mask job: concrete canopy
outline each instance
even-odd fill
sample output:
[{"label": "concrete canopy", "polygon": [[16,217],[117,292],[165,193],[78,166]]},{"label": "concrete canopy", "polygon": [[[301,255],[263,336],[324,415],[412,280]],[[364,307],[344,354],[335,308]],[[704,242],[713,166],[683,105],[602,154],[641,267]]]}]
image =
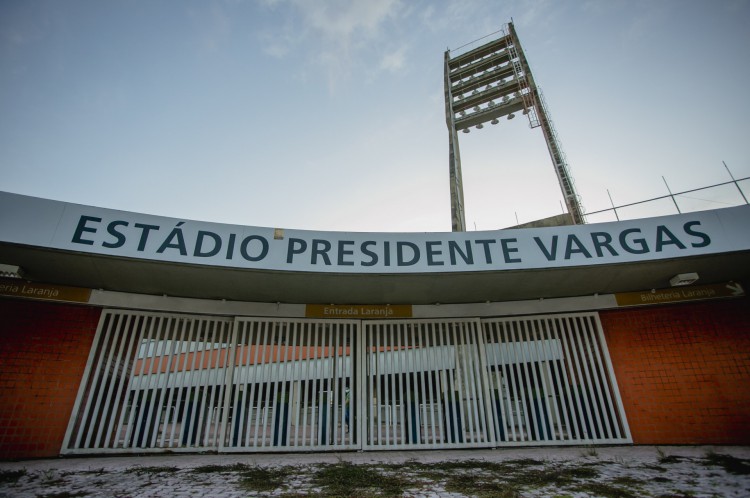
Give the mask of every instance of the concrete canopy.
[{"label": "concrete canopy", "polygon": [[699,285],[729,281],[744,282],[750,281],[750,251],[745,251],[649,261],[563,268],[441,273],[357,274],[258,270],[184,264],[100,255],[0,242],[0,261],[20,266],[24,271],[24,278],[37,282],[143,294],[259,302],[337,304],[414,304],[494,302],[607,294],[669,287],[669,279],[679,273],[696,272],[700,275]]}]

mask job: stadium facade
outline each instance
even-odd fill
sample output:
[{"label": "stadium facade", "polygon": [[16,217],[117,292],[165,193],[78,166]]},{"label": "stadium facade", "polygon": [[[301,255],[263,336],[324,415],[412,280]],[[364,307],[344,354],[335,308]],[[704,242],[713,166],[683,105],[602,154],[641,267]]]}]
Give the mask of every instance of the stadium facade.
[{"label": "stadium facade", "polygon": [[112,453],[388,450],[606,444],[750,444],[750,307],[744,290],[750,276],[750,206],[608,223],[476,232],[426,233],[370,233],[324,232],[239,226],[161,217],[0,193],[0,296],[2,351],[0,370],[0,458]]}]

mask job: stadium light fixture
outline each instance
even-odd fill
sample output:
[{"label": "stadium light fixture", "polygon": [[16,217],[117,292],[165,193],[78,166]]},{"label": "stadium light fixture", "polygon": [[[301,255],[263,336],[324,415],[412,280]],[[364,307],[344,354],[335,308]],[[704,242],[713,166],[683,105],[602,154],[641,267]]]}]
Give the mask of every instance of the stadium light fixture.
[{"label": "stadium light fixture", "polygon": [[568,171],[566,162],[541,93],[537,87],[511,21],[502,31],[499,38],[454,56],[448,49],[444,57],[444,84],[446,121],[449,131],[449,164],[452,231],[466,231],[460,152],[457,131],[468,133],[470,128],[482,129],[484,123],[497,124],[500,117],[506,116],[509,121],[520,111],[528,117],[530,128],[542,127],[543,132],[565,201],[573,223],[584,224],[583,210]]}]

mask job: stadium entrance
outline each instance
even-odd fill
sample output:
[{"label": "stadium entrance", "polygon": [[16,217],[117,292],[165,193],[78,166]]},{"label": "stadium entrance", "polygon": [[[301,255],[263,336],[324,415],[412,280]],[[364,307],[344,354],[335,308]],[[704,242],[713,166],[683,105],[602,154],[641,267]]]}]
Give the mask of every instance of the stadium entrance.
[{"label": "stadium entrance", "polygon": [[597,313],[487,319],[393,320],[342,320],[224,317],[108,310],[102,314],[65,438],[63,454],[199,451],[240,452],[375,450],[485,447],[554,444],[607,444],[632,442]]}]

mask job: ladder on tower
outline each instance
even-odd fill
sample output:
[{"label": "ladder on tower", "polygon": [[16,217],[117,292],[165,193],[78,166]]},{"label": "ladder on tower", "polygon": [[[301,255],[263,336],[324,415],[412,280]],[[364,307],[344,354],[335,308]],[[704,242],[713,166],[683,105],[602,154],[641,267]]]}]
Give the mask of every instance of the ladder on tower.
[{"label": "ladder on tower", "polygon": [[546,141],[565,200],[568,210],[575,224],[585,224],[584,212],[572,178],[569,172],[565,155],[562,150],[556,131],[549,114],[542,92],[535,84],[528,68],[528,64],[516,45],[517,41],[512,25],[508,25],[508,34],[505,38],[506,46],[510,56],[510,62],[513,66],[514,75],[518,82],[524,106],[524,113],[528,115],[530,128],[541,127]]},{"label": "ladder on tower", "polygon": [[568,208],[575,224],[584,224],[585,222],[583,209],[581,205],[581,200],[575,189],[574,182],[569,172],[566,157],[562,149],[553,123],[550,117],[544,96],[540,89],[536,88],[536,97],[541,110],[541,124],[554,164],[560,183],[563,189]]},{"label": "ladder on tower", "polygon": [[527,115],[529,120],[529,124],[532,129],[541,125],[539,118],[537,114],[532,89],[526,76],[526,72],[523,68],[520,58],[510,35],[505,35],[506,47],[508,51],[515,78],[519,86],[519,93],[522,99],[524,107],[523,114]]}]

